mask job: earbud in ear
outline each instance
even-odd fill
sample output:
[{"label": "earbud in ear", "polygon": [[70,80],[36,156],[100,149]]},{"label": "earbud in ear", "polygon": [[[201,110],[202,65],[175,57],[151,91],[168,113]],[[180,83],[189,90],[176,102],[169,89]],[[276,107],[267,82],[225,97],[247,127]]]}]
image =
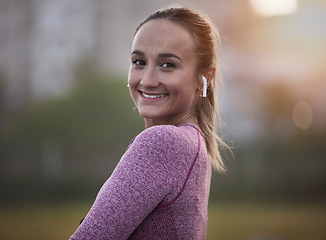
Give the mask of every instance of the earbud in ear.
[{"label": "earbud in ear", "polygon": [[202,75],[203,87],[203,92],[202,96],[205,97],[207,96],[207,81],[205,77],[203,76]]}]

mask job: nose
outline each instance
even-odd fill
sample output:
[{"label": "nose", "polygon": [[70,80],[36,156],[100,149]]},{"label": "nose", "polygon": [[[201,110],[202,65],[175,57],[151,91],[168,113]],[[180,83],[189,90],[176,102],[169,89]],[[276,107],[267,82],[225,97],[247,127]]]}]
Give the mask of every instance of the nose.
[{"label": "nose", "polygon": [[140,83],[143,87],[150,88],[154,88],[158,86],[159,84],[159,80],[158,82],[157,76],[155,72],[155,68],[152,68],[148,66],[144,71],[144,75],[143,73]]}]

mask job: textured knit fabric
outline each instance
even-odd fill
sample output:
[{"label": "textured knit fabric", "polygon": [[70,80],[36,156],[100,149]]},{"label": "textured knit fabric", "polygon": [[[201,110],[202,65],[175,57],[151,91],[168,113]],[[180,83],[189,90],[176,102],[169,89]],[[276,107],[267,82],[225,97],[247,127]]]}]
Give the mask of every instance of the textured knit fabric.
[{"label": "textured knit fabric", "polygon": [[207,210],[211,173],[211,167],[207,154],[204,137],[193,125],[185,124],[178,127],[170,125],[163,125],[151,127],[145,130],[137,136],[128,148],[110,177],[101,188],[91,209],[75,233],[71,236],[71,240],[90,239],[143,239],[166,239],[170,240],[177,239],[205,239],[207,228]]}]

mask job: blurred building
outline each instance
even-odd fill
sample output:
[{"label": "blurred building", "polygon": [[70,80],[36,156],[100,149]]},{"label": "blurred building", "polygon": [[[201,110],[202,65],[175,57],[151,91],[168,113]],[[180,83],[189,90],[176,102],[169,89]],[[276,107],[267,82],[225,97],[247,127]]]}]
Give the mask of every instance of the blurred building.
[{"label": "blurred building", "polygon": [[95,6],[91,2],[83,0],[73,1],[44,1],[32,0],[24,1],[18,0],[10,1],[2,0],[0,3],[0,34],[1,38],[0,45],[1,50],[0,61],[0,69],[6,80],[7,89],[5,95],[5,101],[9,108],[15,108],[19,106],[28,98],[37,99],[62,92],[70,85],[74,67],[81,58],[94,50],[96,42],[94,38],[95,33]]}]

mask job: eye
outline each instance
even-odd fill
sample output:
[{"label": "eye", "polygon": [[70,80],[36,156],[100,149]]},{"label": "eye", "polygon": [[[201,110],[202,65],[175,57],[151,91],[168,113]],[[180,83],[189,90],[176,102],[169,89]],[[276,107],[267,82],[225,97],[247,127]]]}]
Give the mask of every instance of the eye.
[{"label": "eye", "polygon": [[147,63],[143,60],[137,59],[133,60],[132,61],[132,65],[136,66],[137,67],[145,66],[146,64]]},{"label": "eye", "polygon": [[169,62],[164,62],[159,66],[162,68],[166,68],[167,69],[171,68],[175,68],[175,65],[173,63]]}]

